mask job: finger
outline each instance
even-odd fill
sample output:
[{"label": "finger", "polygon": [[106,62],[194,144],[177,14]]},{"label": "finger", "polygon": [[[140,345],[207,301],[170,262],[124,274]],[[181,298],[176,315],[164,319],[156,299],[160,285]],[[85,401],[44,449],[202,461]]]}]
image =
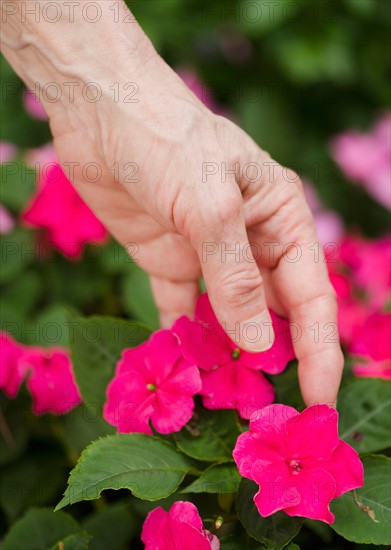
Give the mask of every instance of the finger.
[{"label": "finger", "polygon": [[[337,308],[335,294],[328,277],[326,266],[315,228],[311,213],[299,185],[292,184],[291,174],[288,181],[284,179],[281,172],[274,184],[280,187],[277,191],[275,187],[273,197],[276,197],[275,214],[261,223],[257,229],[265,240],[271,239],[278,242],[279,250],[284,252],[276,255],[275,267],[270,271],[275,293],[288,312],[296,355],[299,361],[299,381],[304,400],[309,405],[316,403],[331,403],[335,404],[342,374],[343,358],[339,342],[337,323]],[[281,206],[277,201],[282,200]]]},{"label": "finger", "polygon": [[183,315],[193,318],[194,314],[195,305],[199,292],[199,288],[198,281],[188,282],[178,282],[158,277],[151,276],[151,285],[156,304],[159,310],[160,322],[162,328],[170,328],[177,318]]},{"label": "finger", "polygon": [[[195,211],[197,223],[192,223],[190,229],[190,239],[198,254],[205,282],[213,309],[219,321],[228,334],[240,347],[253,352],[259,352],[270,348],[274,340],[271,319],[266,302],[263,280],[252,254],[248,241],[243,215],[241,194],[236,182],[222,184],[218,179],[209,186],[209,195],[207,200],[195,201]],[[202,203],[202,208],[197,207]]]}]

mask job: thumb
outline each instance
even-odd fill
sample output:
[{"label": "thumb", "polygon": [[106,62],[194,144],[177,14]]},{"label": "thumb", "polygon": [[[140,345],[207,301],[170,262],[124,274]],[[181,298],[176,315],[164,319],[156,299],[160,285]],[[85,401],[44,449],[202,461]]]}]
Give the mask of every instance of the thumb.
[{"label": "thumb", "polygon": [[199,256],[202,271],[211,304],[219,322],[232,340],[240,347],[251,352],[260,352],[268,349],[273,345],[274,337],[271,318],[266,303],[263,279],[253,256],[248,240],[243,216],[241,195],[237,196],[224,197],[224,201],[213,205],[207,216],[203,211],[202,222],[195,225],[197,234],[191,239]]}]

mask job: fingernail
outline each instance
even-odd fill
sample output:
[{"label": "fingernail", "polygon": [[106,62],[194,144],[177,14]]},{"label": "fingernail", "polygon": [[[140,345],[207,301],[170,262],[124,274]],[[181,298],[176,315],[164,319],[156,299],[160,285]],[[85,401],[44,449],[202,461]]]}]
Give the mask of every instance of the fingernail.
[{"label": "fingernail", "polygon": [[275,336],[270,315],[267,310],[261,314],[253,318],[241,323],[241,339],[240,346],[244,349],[251,352],[261,352],[270,349],[274,342]]}]

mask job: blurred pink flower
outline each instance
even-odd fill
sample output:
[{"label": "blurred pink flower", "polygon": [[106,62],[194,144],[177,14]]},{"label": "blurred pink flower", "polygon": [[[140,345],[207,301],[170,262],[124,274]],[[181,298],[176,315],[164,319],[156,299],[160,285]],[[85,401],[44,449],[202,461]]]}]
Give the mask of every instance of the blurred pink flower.
[{"label": "blurred pink flower", "polygon": [[344,225],[339,215],[335,212],[324,207],[321,202],[315,189],[310,183],[304,181],[304,187],[307,201],[314,217],[317,232],[321,243],[325,245],[329,243],[339,243],[344,232]]},{"label": "blurred pink flower", "polygon": [[335,137],[331,144],[331,151],[334,158],[348,178],[360,184],[382,205],[391,210],[391,114],[387,113],[377,121],[372,131],[366,134],[355,131],[350,131]]},{"label": "blurred pink flower", "polygon": [[0,164],[8,163],[8,162],[12,161],[15,156],[17,152],[17,151],[16,147],[12,144],[7,142],[0,142]]},{"label": "blurred pink flower", "polygon": [[363,466],[356,451],[338,437],[338,414],[336,410],[326,405],[314,405],[299,413],[292,407],[276,404],[257,411],[250,421],[250,430],[239,436],[233,453],[234,459],[242,476],[253,480],[259,485],[260,489],[253,499],[261,516],[266,517],[280,510],[291,516],[301,516],[332,523],[335,519],[329,508],[330,501],[346,492],[363,485]]},{"label": "blurred pink flower", "polygon": [[201,381],[198,368],[183,359],[177,337],[169,330],[160,330],[153,334],[149,341],[135,348],[125,350],[117,367],[115,376],[107,388],[107,400],[104,407],[104,417],[106,421],[118,427],[118,431],[122,433],[139,432],[153,434],[149,424],[150,419],[153,426],[159,433],[170,433],[178,431],[190,420],[194,407],[193,397],[201,388]]},{"label": "blurred pink flower", "polygon": [[15,221],[10,213],[6,208],[6,207],[1,204],[0,205],[0,234],[6,234],[10,233],[13,229],[15,225]]},{"label": "blurred pink flower", "polygon": [[33,167],[40,173],[44,170],[48,170],[50,167],[58,164],[58,162],[55,150],[53,143],[50,142],[37,148],[29,149],[26,152],[25,156],[25,160],[28,165]]},{"label": "blurred pink flower", "polygon": [[33,410],[36,415],[41,415],[45,413],[52,413],[57,415],[66,413],[78,405],[81,401],[78,389],[76,385],[72,369],[72,365],[68,353],[65,349],[57,348],[38,348],[32,347],[26,349],[19,362],[22,372],[27,374],[27,386],[33,398]]},{"label": "blurred pink flower", "polygon": [[209,86],[203,82],[194,70],[185,68],[178,68],[176,72],[181,78],[189,89],[195,94],[198,99],[204,103],[204,105],[214,113],[231,119],[233,118],[232,114],[218,104],[216,101],[213,93]]},{"label": "blurred pink flower", "polygon": [[145,546],[145,550],[220,550],[220,543],[217,537],[204,529],[202,520],[195,505],[191,502],[177,501],[172,506],[169,512],[164,511],[160,506],[150,512],[145,520],[142,531],[141,539]]},{"label": "blurred pink flower", "polygon": [[380,378],[387,380],[391,380],[391,314],[375,313],[364,321],[361,326],[357,326],[353,332],[352,341],[350,348],[350,352],[357,358],[353,368],[354,375],[361,377]]},{"label": "blurred pink flower", "polygon": [[353,282],[361,291],[365,291],[368,302],[371,306],[378,308],[382,308],[390,298],[391,286],[391,236],[387,236],[383,238],[375,240],[367,240],[363,238],[355,236],[349,236],[341,243],[340,257],[342,262],[347,265],[351,272],[351,278]]},{"label": "blurred pink flower", "polygon": [[197,301],[194,322],[184,316],[177,320],[172,329],[179,337],[184,358],[201,368],[202,388],[201,393],[205,407],[211,409],[236,408],[244,418],[249,418],[254,410],[272,402],[274,398],[274,388],[259,371],[263,371],[269,374],[278,374],[285,368],[288,362],[294,358],[294,353],[289,330],[289,323],[272,312],[271,313],[275,335],[275,341],[269,350],[259,353],[250,353],[238,348],[237,344],[227,336],[217,319],[212,309],[207,294],[203,294]]},{"label": "blurred pink flower", "polygon": [[103,242],[107,236],[107,231],[103,225],[80,197],[62,170],[58,163],[41,172],[39,187],[38,191],[22,214],[22,219],[30,225],[47,230],[49,240],[58,250],[71,259],[77,259],[81,254],[84,244],[91,242]]},{"label": "blurred pink flower", "polygon": [[7,333],[3,331],[0,331],[0,387],[10,398],[14,398],[17,394],[24,377],[23,371],[20,367],[19,362],[25,351],[25,347],[17,342]]},{"label": "blurred pink flower", "polygon": [[48,118],[44,109],[40,101],[36,96],[34,92],[26,90],[23,95],[23,101],[26,111],[34,118],[42,120],[47,120]]}]

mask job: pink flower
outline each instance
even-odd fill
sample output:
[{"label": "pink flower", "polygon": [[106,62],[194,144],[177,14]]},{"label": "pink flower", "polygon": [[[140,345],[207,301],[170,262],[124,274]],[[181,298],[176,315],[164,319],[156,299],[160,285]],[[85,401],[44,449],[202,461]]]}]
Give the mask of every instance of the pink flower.
[{"label": "pink flower", "polygon": [[0,142],[0,164],[11,162],[15,156],[17,151],[16,147],[12,144],[7,142]]},{"label": "pink flower", "polygon": [[52,413],[57,415],[66,413],[79,404],[81,400],[74,378],[70,359],[66,350],[58,348],[31,348],[26,350],[23,356],[20,360],[20,366],[23,372],[28,374],[27,386],[33,398],[33,410],[36,415],[41,415],[45,413]]},{"label": "pink flower", "polygon": [[376,240],[368,240],[355,236],[349,236],[342,242],[340,254],[342,261],[350,268],[352,280],[358,288],[365,291],[369,302],[373,307],[382,308],[390,298],[391,280],[391,236],[387,236]]},{"label": "pink flower", "polygon": [[358,361],[353,367],[353,371],[356,376],[364,377],[379,378],[387,380],[391,380],[391,314],[376,313],[370,317],[360,326],[356,327],[353,333],[352,343],[350,349],[351,353],[357,357]]},{"label": "pink flower", "polygon": [[385,207],[391,210],[391,115],[388,113],[379,119],[372,131],[366,134],[354,131],[347,132],[336,137],[331,144],[332,155],[347,177],[364,186],[369,194]]},{"label": "pink flower", "polygon": [[244,418],[249,418],[254,410],[271,403],[274,398],[274,388],[259,371],[263,371],[269,374],[277,374],[283,371],[289,361],[295,357],[289,331],[289,323],[271,312],[276,337],[273,346],[267,351],[253,354],[240,349],[234,341],[230,339],[219,324],[210,304],[207,294],[203,294],[198,300],[195,313],[195,321],[191,321],[186,317],[182,317],[174,323],[173,330],[180,339],[183,356],[190,362],[197,365],[201,369],[202,387],[201,393],[205,407],[211,409],[231,409],[236,408]]},{"label": "pink flower", "polygon": [[342,237],[344,228],[343,222],[337,213],[324,207],[319,198],[314,187],[310,183],[306,182],[304,184],[307,201],[313,214],[316,227],[320,241],[324,246],[328,243],[339,243]]},{"label": "pink flower", "polygon": [[25,351],[25,347],[18,343],[6,332],[0,332],[0,387],[10,398],[14,398],[17,394],[24,377],[23,371],[20,367],[19,363],[21,358]]},{"label": "pink flower", "polygon": [[332,523],[335,519],[329,508],[330,501],[346,492],[363,485],[363,466],[356,451],[338,437],[338,414],[336,410],[326,405],[314,405],[299,413],[293,407],[277,404],[255,412],[250,422],[250,431],[239,435],[233,454],[234,459],[242,476],[253,480],[259,485],[260,489],[253,499],[261,516],[266,517],[280,510],[291,516],[301,516]]},{"label": "pink flower", "polygon": [[63,172],[59,164],[42,171],[39,189],[22,216],[25,221],[34,226],[47,229],[49,240],[67,257],[75,259],[80,256],[84,244],[90,242],[101,242],[107,237],[107,232],[102,224],[79,196],[76,191]]},{"label": "pink flower", "polygon": [[45,120],[48,118],[44,109],[41,103],[36,96],[34,92],[26,90],[23,95],[23,100],[26,111],[33,117],[38,119]]},{"label": "pink flower", "polygon": [[180,68],[176,71],[186,85],[194,94],[199,100],[203,102],[206,107],[216,114],[229,118],[233,118],[224,109],[220,107],[216,101],[212,91],[199,77],[196,72],[190,69]]},{"label": "pink flower", "polygon": [[16,225],[12,216],[6,208],[6,207],[1,204],[0,205],[0,234],[6,234],[11,233],[14,227]]},{"label": "pink flower", "polygon": [[116,375],[107,388],[107,400],[104,407],[104,418],[111,424],[116,425],[121,433],[139,432],[153,434],[149,423],[150,419],[153,426],[159,433],[170,433],[178,431],[189,421],[192,416],[194,405],[193,397],[201,388],[201,381],[198,368],[190,363],[183,359],[177,337],[170,330],[160,330],[153,334],[149,341],[135,348],[125,350],[120,361],[117,366]]},{"label": "pink flower", "polygon": [[141,539],[145,546],[145,550],[220,550],[220,543],[217,537],[204,529],[202,520],[195,505],[191,502],[177,501],[172,506],[169,512],[164,511],[160,506],[150,512],[145,520],[142,531]]}]

